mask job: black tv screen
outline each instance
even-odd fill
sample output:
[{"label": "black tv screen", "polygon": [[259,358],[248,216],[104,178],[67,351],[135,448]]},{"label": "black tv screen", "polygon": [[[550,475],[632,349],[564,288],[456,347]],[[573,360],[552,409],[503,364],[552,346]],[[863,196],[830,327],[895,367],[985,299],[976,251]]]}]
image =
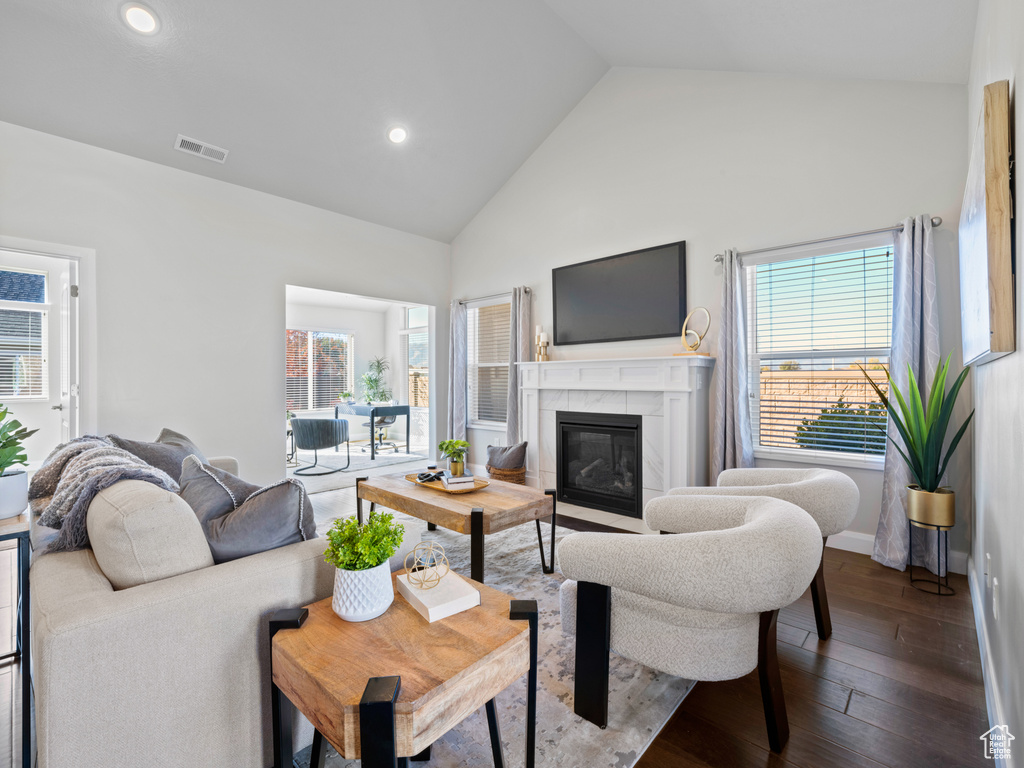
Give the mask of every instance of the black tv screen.
[{"label": "black tv screen", "polygon": [[685,242],[679,242],[553,269],[554,345],[562,345],[679,336],[686,312]]}]

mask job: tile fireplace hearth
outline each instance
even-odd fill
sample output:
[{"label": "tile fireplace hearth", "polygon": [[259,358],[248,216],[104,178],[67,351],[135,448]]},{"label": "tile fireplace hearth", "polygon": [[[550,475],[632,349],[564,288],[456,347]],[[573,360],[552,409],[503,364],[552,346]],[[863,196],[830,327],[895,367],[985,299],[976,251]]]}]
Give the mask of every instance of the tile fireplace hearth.
[{"label": "tile fireplace hearth", "polygon": [[[558,412],[589,415],[631,416],[639,419],[636,482],[640,489],[637,517],[646,502],[674,487],[708,484],[708,397],[714,360],[706,357],[662,357],[654,358],[592,360],[566,360],[520,363],[520,434],[528,441],[527,483],[536,487],[558,488]],[[617,514],[594,511],[611,525],[617,519],[632,530],[631,513],[616,509]],[[600,463],[590,472],[604,471]],[[581,499],[569,503],[582,506]]]}]

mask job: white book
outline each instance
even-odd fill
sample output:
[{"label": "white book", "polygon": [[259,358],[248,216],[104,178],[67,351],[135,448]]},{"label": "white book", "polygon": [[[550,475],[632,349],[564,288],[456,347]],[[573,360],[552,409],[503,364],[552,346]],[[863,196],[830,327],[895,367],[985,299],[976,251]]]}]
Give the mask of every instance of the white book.
[{"label": "white book", "polygon": [[432,623],[473,607],[480,605],[480,592],[459,575],[449,571],[434,588],[422,589],[408,582],[408,574],[401,574],[396,579],[399,593],[428,621]]},{"label": "white book", "polygon": [[446,486],[462,484],[473,484],[475,479],[472,474],[466,474],[459,476],[452,476],[447,470],[442,478],[442,480]]}]

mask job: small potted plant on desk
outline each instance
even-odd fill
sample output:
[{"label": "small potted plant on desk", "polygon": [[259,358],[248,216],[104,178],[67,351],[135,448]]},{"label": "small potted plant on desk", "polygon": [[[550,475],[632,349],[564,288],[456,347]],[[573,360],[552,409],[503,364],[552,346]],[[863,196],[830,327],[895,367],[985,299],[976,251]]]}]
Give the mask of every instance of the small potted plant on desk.
[{"label": "small potted plant on desk", "polygon": [[28,504],[28,482],[27,473],[23,470],[9,470],[14,464],[27,465],[27,457],[22,445],[23,441],[38,431],[25,429],[20,422],[13,418],[7,419],[9,411],[6,406],[0,405],[0,520],[16,516],[24,512]]},{"label": "small potted plant on desk", "polygon": [[448,440],[440,442],[438,446],[443,458],[449,459],[449,470],[452,476],[459,477],[463,475],[465,470],[465,458],[468,452],[470,445],[467,441],[461,440]]},{"label": "small potted plant on desk", "polygon": [[404,534],[404,526],[394,522],[392,514],[374,511],[364,525],[360,527],[354,517],[336,520],[327,534],[328,546],[325,552],[325,561],[336,567],[332,605],[334,612],[344,620],[354,622],[366,621],[382,615],[395,599],[389,561],[401,544]]},{"label": "small potted plant on desk", "polygon": [[969,368],[963,369],[947,393],[945,387],[951,355],[937,368],[930,392],[926,397],[908,365],[909,400],[904,397],[886,370],[890,393],[899,405],[898,409],[863,368],[861,369],[888,412],[903,442],[903,448],[889,437],[908,467],[914,483],[907,487],[907,515],[911,523],[919,527],[926,526],[940,530],[949,530],[955,525],[955,494],[951,489],[940,486],[948,464],[974,414],[973,410],[952,438],[944,455],[942,448],[958,394],[969,372]]}]

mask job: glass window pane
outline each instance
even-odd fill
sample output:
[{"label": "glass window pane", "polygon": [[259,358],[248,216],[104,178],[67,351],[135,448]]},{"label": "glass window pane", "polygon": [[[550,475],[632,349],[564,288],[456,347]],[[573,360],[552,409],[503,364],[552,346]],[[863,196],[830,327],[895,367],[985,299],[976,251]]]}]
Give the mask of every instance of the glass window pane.
[{"label": "glass window pane", "polygon": [[0,269],[0,300],[39,303],[46,303],[46,274],[39,273]]},{"label": "glass window pane", "polygon": [[45,344],[45,314],[41,311],[0,310],[0,397],[7,398],[30,397],[43,397],[47,395]]},{"label": "glass window pane", "polygon": [[407,328],[411,329],[428,326],[428,307],[414,307],[407,310]]}]

